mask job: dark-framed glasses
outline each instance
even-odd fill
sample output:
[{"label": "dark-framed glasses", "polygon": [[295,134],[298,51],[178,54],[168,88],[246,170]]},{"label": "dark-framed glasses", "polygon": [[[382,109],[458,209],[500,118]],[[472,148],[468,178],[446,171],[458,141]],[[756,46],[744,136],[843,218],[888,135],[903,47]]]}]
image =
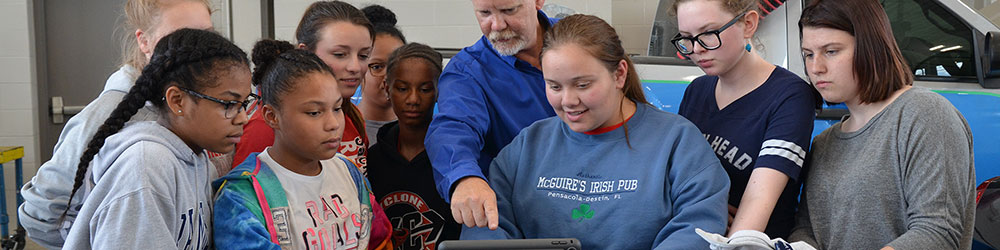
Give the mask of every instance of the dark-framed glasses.
[{"label": "dark-framed glasses", "polygon": [[222,105],[225,111],[225,119],[231,119],[233,118],[242,111],[246,111],[248,105],[254,102],[260,98],[257,94],[250,93],[246,100],[240,101],[230,101],[222,100],[206,95],[197,92],[189,89],[183,88],[178,88],[191,95],[214,102]]},{"label": "dark-framed glasses", "polygon": [[386,75],[386,64],[384,63],[370,63],[369,65],[368,63],[369,73],[373,76],[378,77],[382,77]]},{"label": "dark-framed glasses", "polygon": [[696,42],[702,46],[705,50],[715,50],[723,45],[719,34],[734,24],[743,17],[744,17],[747,12],[743,12],[735,17],[730,21],[718,29],[704,32],[691,37],[684,37],[678,33],[671,41],[671,42],[681,54],[688,55],[694,53],[694,43]]}]

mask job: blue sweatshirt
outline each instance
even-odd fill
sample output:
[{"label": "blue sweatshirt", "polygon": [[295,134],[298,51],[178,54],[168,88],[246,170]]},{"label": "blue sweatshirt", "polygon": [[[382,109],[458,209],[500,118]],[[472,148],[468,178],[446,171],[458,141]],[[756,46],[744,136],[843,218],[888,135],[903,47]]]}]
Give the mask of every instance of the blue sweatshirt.
[{"label": "blue sweatshirt", "polygon": [[[452,58],[440,76],[439,87],[438,112],[429,126],[425,141],[426,150],[434,169],[434,177],[437,189],[446,202],[450,202],[450,192],[453,184],[463,177],[476,176],[486,179],[486,173],[490,163],[497,153],[515,137],[521,129],[538,120],[556,115],[545,97],[544,80],[541,71],[528,63],[511,56],[502,56],[493,49],[485,35],[476,44],[465,48]],[[545,30],[558,20],[551,19],[538,10],[538,19]]]},{"label": "blue sweatshirt", "polygon": [[720,234],[726,231],[727,213],[726,206],[729,182],[725,172],[697,127],[678,115],[661,111],[649,105],[640,104],[632,118],[626,124],[628,131],[627,140],[624,126],[597,136],[574,132],[557,117],[542,120],[523,130],[499,155],[491,165],[490,183],[497,196],[500,224],[496,232],[483,228],[464,228],[461,239],[549,238],[572,237],[580,240],[584,249],[708,249],[708,244],[695,233],[695,228]]}]

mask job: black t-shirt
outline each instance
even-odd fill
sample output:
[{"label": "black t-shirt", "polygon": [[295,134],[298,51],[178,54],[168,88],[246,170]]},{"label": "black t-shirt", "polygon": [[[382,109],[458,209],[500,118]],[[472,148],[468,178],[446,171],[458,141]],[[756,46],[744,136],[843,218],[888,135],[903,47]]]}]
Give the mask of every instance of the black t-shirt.
[{"label": "black t-shirt", "polygon": [[391,122],[379,129],[377,143],[370,148],[368,154],[368,170],[367,174],[377,200],[383,208],[393,227],[392,241],[396,249],[436,249],[438,243],[447,240],[458,240],[462,227],[454,221],[449,204],[442,199],[435,189],[432,167],[426,152],[421,152],[411,161],[407,161],[397,150],[399,131],[398,122]]}]

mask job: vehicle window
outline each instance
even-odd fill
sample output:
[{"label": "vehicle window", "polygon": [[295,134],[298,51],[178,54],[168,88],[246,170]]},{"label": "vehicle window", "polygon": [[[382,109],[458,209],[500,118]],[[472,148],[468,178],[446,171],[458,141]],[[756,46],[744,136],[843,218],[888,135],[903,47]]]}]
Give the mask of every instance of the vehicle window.
[{"label": "vehicle window", "polygon": [[896,39],[904,56],[907,60],[916,76],[964,78],[975,79],[976,73],[974,58],[973,31],[966,23],[959,19],[947,9],[932,0],[884,0],[883,5],[889,18]]},{"label": "vehicle window", "polygon": [[[974,58],[973,30],[964,22],[935,0],[881,0],[882,4],[890,21],[895,39],[900,47],[902,54],[909,64],[915,76],[919,79],[939,79],[943,78],[975,80],[976,74]],[[809,5],[810,0],[805,0],[803,6]]]}]

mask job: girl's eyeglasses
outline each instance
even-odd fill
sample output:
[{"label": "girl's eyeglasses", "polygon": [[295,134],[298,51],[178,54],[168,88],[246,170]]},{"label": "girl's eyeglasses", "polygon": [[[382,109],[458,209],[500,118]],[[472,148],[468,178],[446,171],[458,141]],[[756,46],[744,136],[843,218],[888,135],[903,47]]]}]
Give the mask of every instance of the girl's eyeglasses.
[{"label": "girl's eyeglasses", "polygon": [[383,63],[372,63],[368,64],[369,71],[368,71],[372,76],[379,77],[385,76],[386,72],[386,65]]},{"label": "girl's eyeglasses", "polygon": [[694,36],[695,37],[683,37],[678,33],[671,41],[680,53],[686,55],[694,53],[694,43],[697,41],[705,50],[715,50],[723,45],[719,34],[734,24],[743,17],[744,17],[747,12],[743,12],[724,25],[720,28],[716,30],[707,31]]},{"label": "girl's eyeglasses", "polygon": [[191,95],[217,103],[222,105],[225,111],[225,118],[230,119],[234,118],[236,114],[238,114],[242,111],[246,111],[248,105],[254,102],[261,97],[252,93],[248,96],[246,100],[240,101],[228,101],[222,100],[209,96],[205,95],[189,89],[183,88],[179,88],[182,90]]}]

